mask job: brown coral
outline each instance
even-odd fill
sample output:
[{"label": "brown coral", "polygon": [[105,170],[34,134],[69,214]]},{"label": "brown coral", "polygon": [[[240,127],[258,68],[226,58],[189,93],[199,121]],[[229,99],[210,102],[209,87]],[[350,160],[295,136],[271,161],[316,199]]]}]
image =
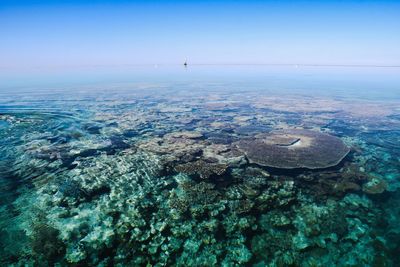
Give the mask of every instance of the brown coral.
[{"label": "brown coral", "polygon": [[302,168],[315,169],[325,168],[337,165],[348,153],[349,149],[339,138],[326,134],[315,131],[303,130],[282,130],[273,132],[266,134],[262,134],[253,139],[245,139],[240,141],[236,144],[239,149],[245,153],[251,163],[255,163],[264,166],[286,169]]},{"label": "brown coral", "polygon": [[174,169],[178,172],[185,173],[189,175],[199,175],[201,179],[208,179],[212,176],[218,176],[223,175],[226,171],[228,167],[226,164],[213,163],[209,163],[202,160],[197,160],[199,161],[190,162],[183,164],[177,165]]},{"label": "brown coral", "polygon": [[367,183],[363,184],[362,188],[363,192],[367,193],[368,194],[380,194],[384,192],[387,188],[387,186],[388,186],[386,181],[377,177],[371,177],[369,181]]}]

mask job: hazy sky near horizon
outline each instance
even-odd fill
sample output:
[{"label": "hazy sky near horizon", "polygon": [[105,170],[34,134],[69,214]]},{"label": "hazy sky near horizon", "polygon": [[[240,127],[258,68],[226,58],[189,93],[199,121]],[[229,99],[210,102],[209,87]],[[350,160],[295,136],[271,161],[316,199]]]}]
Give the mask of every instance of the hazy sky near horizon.
[{"label": "hazy sky near horizon", "polygon": [[217,1],[73,1],[16,1],[0,0],[0,68],[15,69],[46,67],[55,67],[140,64],[180,64],[187,58],[189,63],[225,63],[320,64],[356,64],[379,65],[400,65],[400,1]]}]

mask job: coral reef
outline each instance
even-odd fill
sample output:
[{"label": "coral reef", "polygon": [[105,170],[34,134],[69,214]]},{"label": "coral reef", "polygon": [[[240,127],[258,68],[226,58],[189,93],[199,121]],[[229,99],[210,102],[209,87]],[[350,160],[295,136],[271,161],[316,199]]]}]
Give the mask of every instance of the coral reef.
[{"label": "coral reef", "polygon": [[[43,102],[51,112],[5,111],[0,114],[0,262],[2,266],[394,266],[399,266],[400,220],[399,206],[400,170],[398,141],[400,121],[396,105],[386,105],[379,111],[379,103],[366,103],[365,108],[358,102],[320,97],[287,95],[283,98],[263,92],[193,91],[190,97],[182,91],[166,87],[164,92],[142,84],[141,90],[121,91],[121,95],[107,92],[97,93],[95,102],[78,100],[84,96],[65,95],[58,101]],[[59,113],[61,103],[64,111]]]}]

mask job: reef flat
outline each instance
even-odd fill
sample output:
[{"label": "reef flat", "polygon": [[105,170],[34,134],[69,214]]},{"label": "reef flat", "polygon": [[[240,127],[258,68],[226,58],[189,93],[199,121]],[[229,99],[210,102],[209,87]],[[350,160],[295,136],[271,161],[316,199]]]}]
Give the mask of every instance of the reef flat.
[{"label": "reef flat", "polygon": [[400,238],[400,103],[296,94],[282,95],[259,91],[228,91],[209,85],[210,90],[194,90],[183,83],[177,86],[161,88],[154,86],[138,90],[121,90],[38,95],[26,96],[20,100],[12,96],[2,98],[0,112],[0,258],[2,266],[399,266]]}]

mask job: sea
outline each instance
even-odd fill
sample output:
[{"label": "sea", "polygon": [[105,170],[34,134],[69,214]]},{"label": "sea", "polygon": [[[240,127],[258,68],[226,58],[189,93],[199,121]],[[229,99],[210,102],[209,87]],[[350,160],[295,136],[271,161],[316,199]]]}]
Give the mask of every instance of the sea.
[{"label": "sea", "polygon": [[175,65],[60,67],[52,69],[0,70],[0,266],[344,266],[400,266],[400,68],[372,66],[244,65],[189,65]]}]

